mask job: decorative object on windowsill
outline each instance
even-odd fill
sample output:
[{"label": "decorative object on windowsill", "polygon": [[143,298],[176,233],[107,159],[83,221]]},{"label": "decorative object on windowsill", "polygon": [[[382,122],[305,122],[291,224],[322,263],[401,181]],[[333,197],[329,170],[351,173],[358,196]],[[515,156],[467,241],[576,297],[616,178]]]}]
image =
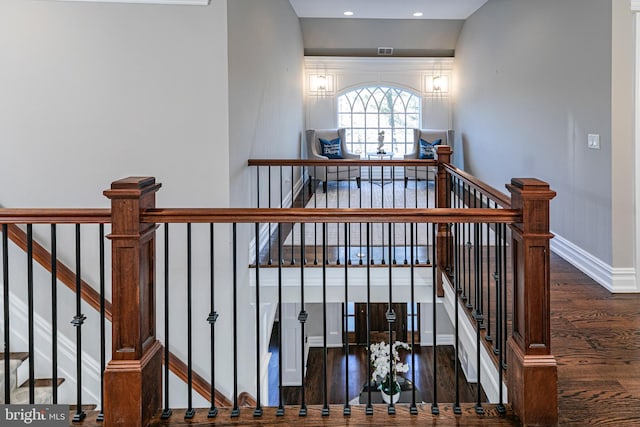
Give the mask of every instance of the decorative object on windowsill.
[{"label": "decorative object on windowsill", "polygon": [[371,356],[370,357],[373,371],[372,376],[372,380],[377,384],[383,399],[387,403],[395,403],[399,400],[400,394],[400,386],[397,380],[399,374],[408,372],[409,368],[408,364],[400,362],[399,349],[410,350],[410,346],[406,343],[396,341],[391,347],[390,353],[390,345],[382,341],[382,342],[370,345]]},{"label": "decorative object on windowsill", "polygon": [[384,138],[385,134],[384,130],[383,130],[378,133],[378,141],[377,154],[386,154],[386,153],[383,147],[384,147]]}]

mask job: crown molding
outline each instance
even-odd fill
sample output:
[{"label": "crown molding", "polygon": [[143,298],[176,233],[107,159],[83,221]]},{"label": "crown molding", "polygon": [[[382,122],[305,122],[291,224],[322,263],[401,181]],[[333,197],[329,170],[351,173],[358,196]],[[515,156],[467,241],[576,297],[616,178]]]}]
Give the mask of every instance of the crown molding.
[{"label": "crown molding", "polygon": [[631,11],[634,12],[640,12],[640,0],[630,0]]}]

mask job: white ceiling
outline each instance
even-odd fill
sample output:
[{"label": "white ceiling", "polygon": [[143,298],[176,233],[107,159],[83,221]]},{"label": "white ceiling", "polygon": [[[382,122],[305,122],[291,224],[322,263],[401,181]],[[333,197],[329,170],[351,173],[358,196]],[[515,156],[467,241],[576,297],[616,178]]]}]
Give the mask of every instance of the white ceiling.
[{"label": "white ceiling", "polygon": [[[354,18],[387,19],[466,19],[488,1],[486,0],[289,0],[297,15],[302,18]],[[419,18],[413,16],[413,12],[422,12],[423,16]],[[354,16],[344,16],[344,12],[348,10],[352,11]]]}]

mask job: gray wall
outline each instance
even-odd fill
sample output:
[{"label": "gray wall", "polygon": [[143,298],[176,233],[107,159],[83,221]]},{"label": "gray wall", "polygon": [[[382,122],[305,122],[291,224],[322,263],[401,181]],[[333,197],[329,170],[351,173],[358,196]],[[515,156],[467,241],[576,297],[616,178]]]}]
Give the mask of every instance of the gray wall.
[{"label": "gray wall", "polygon": [[255,206],[255,192],[246,191],[255,184],[255,170],[250,173],[247,167],[247,160],[253,158],[299,158],[304,123],[303,90],[303,51],[302,36],[298,19],[287,0],[235,0],[229,2],[229,93],[231,204],[235,207]]},{"label": "gray wall", "polygon": [[409,20],[387,19],[301,18],[301,22],[304,39],[305,55],[341,56],[377,56],[377,47],[394,47],[394,56],[453,56],[457,38],[464,21],[460,20]]},{"label": "gray wall", "polygon": [[[513,177],[536,177],[548,181],[558,194],[551,206],[551,225],[553,231],[609,265],[612,261],[611,222],[611,60],[612,14],[610,2],[599,0],[490,0],[466,21],[456,46],[457,102],[454,108],[454,125],[459,139],[456,149],[464,151],[465,169],[501,190]],[[592,150],[587,148],[587,133],[600,133],[601,150]]]},{"label": "gray wall", "polygon": [[[158,197],[158,203],[176,206],[228,205],[228,159],[226,1],[216,0],[206,7],[2,0],[0,6],[0,134],[2,155],[0,203],[10,206],[106,206],[108,202],[101,193],[113,180],[130,175],[154,175],[164,185]],[[6,185],[18,182],[20,186]]]},{"label": "gray wall", "polygon": [[[9,207],[107,207],[110,202],[101,194],[113,180],[127,176],[153,175],[164,184],[157,197],[158,206],[167,207],[229,206],[229,149],[227,23],[226,0],[212,0],[209,7],[200,7],[10,0],[1,0],[0,5],[0,180],[0,204]],[[186,308],[184,227],[177,226],[171,245],[176,254],[172,268],[172,305]],[[185,317],[174,316],[172,349],[186,360],[184,339]],[[205,249],[195,263],[206,267],[194,272],[193,281],[206,289],[194,286],[196,294],[207,295],[208,271]],[[230,330],[230,295],[225,289],[218,294],[221,317],[218,323],[219,330]],[[208,373],[207,341],[194,349],[196,371],[206,377]],[[73,260],[73,230],[68,234],[57,236],[61,260]],[[49,281],[37,281],[36,307],[48,307]],[[228,265],[228,238],[219,238],[216,242],[220,265]],[[73,299],[66,290],[61,290],[59,313],[74,312]],[[96,268],[83,258],[83,277],[97,287]],[[195,300],[194,317],[207,318],[207,297]],[[221,342],[219,364],[228,367],[231,359],[228,342]],[[185,405],[185,393],[172,393],[173,405]],[[231,372],[220,369],[219,382],[231,384]],[[84,347],[97,359],[98,344]],[[98,236],[88,226],[82,236]],[[158,324],[159,338],[164,334],[161,318]],[[230,283],[230,277],[218,277],[219,283]],[[96,238],[82,248],[96,247]],[[160,264],[158,283],[164,282]],[[12,283],[26,283],[16,278]],[[96,341],[95,333],[87,339]]]},{"label": "gray wall", "polygon": [[[302,36],[298,20],[288,0],[233,0],[228,2],[229,98],[229,145],[230,201],[232,207],[243,207],[256,206],[256,170],[247,168],[248,159],[281,158],[299,158],[301,136],[303,132],[303,53]],[[241,366],[256,366],[251,358],[255,357],[255,314],[253,305],[247,304],[239,307],[239,315],[242,333],[237,334],[240,341]],[[240,225],[238,229],[238,266],[246,266],[250,262],[248,249],[254,236],[253,225]],[[255,370],[243,369],[240,373],[240,390],[246,390],[255,396]],[[254,291],[249,288],[249,269],[239,267],[239,295],[252,295]],[[267,169],[263,168],[261,192],[261,207],[267,206],[266,176]],[[274,190],[273,198],[279,200],[278,192]],[[267,336],[262,350],[266,352]],[[274,177],[279,175],[274,169]]]}]

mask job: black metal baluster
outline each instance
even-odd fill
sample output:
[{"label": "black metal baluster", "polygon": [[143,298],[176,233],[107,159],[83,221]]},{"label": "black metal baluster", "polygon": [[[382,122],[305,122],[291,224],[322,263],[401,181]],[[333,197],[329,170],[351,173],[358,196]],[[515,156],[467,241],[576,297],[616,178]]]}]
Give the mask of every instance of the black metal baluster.
[{"label": "black metal baluster", "polygon": [[[419,248],[419,241],[420,241],[418,229],[418,223],[414,223],[416,224],[411,226],[415,226],[416,232],[415,236],[416,236],[415,254],[411,255],[415,257],[414,259],[414,264],[419,265],[419,258],[418,254]],[[416,210],[418,207],[418,176],[417,172],[418,166],[415,166],[414,169],[415,178],[414,189],[414,203]],[[426,190],[428,194],[428,181],[427,180]],[[427,247],[428,245],[428,235],[427,237]],[[426,250],[428,251],[428,247]]]},{"label": "black metal baluster", "polygon": [[[50,260],[51,272],[51,293],[52,315],[52,375],[52,404],[58,404],[58,376],[57,333],[58,324],[57,313],[57,230],[55,224],[51,224],[51,256]],[[103,399],[103,385],[102,378],[105,366],[101,365],[101,412],[98,416],[97,421],[102,421]],[[101,295],[105,294],[101,290]],[[100,354],[104,355],[104,351]]]},{"label": "black metal baluster", "polygon": [[508,330],[508,311],[507,307],[509,306],[507,291],[508,284],[507,281],[507,265],[508,261],[507,256],[507,248],[508,234],[506,226],[503,227],[504,235],[504,241],[502,248],[503,253],[502,256],[503,263],[502,278],[502,286],[503,316],[502,323],[503,327],[502,340],[502,349],[501,353],[503,354],[502,361],[502,365],[503,369],[507,369],[506,350],[509,331]]},{"label": "black metal baluster", "polygon": [[[368,257],[368,249],[366,255],[364,254],[362,250],[363,246],[362,247],[363,239],[363,224],[359,222],[359,251],[357,255],[359,258],[359,265],[363,265],[363,258]],[[362,208],[362,187],[363,183],[361,179],[361,184],[358,195],[359,197],[359,208]],[[372,191],[371,187],[369,191]],[[368,265],[368,260],[367,263]]]},{"label": "black metal baluster", "polygon": [[497,411],[501,414],[506,413],[506,409],[503,403],[504,399],[503,392],[503,372],[502,361],[504,356],[504,352],[501,347],[502,337],[500,322],[504,302],[501,298],[501,290],[503,283],[503,278],[501,274],[503,261],[501,247],[504,243],[503,241],[504,237],[503,230],[506,224],[496,224],[496,277],[496,342],[497,348],[494,348],[494,354],[497,349],[498,361],[498,372],[499,376],[498,380],[499,392],[499,401],[496,407]]},{"label": "black metal baluster", "polygon": [[[351,254],[351,232],[350,234],[351,223],[346,223],[345,232],[345,245],[348,249],[345,253],[346,264],[352,265]],[[350,210],[351,206],[351,180],[348,183],[347,206]]]},{"label": "black metal baluster", "polygon": [[87,318],[81,312],[81,243],[80,224],[75,224],[75,237],[76,249],[75,253],[76,263],[76,279],[75,283],[76,287],[75,291],[76,295],[76,314],[71,322],[76,329],[76,352],[77,404],[76,412],[72,420],[74,422],[80,422],[87,416],[82,409],[82,325]]},{"label": "black metal baluster", "polygon": [[[10,370],[10,318],[9,295],[9,275],[8,252],[8,224],[2,224],[3,279],[3,315],[4,337],[4,372],[9,374]],[[11,385],[9,380],[5,380],[4,389],[4,404],[11,404],[10,391],[11,393]]]},{"label": "black metal baluster", "polygon": [[217,416],[218,412],[215,401],[216,397],[215,382],[215,325],[219,316],[215,309],[215,241],[214,224],[210,223],[209,237],[210,253],[210,312],[207,318],[207,320],[210,325],[210,346],[211,356],[210,354],[211,384],[210,392],[211,398],[211,406],[208,412],[208,418],[213,418]]},{"label": "black metal baluster", "polygon": [[[326,308],[326,293],[327,277],[326,264],[323,262],[322,269],[322,299],[323,321],[323,407],[321,412],[322,416],[329,416],[328,397],[327,370],[327,360],[328,356],[327,349],[327,328],[326,315],[327,317]],[[323,255],[326,259],[327,247],[327,223],[322,224]],[[344,376],[348,378],[348,375]]]},{"label": "black metal baluster", "polygon": [[[381,255],[382,257],[381,264],[384,265],[386,264],[385,255],[385,227],[384,223],[380,223],[381,231]],[[380,178],[381,196],[381,208],[384,208],[384,166],[380,166],[380,170],[381,174]]]},{"label": "black metal baluster", "polygon": [[[283,170],[282,166],[279,166],[280,176],[280,207],[284,209],[283,202]],[[279,260],[280,258],[279,265],[280,265],[284,263],[284,259],[283,248],[281,244],[279,244],[279,250],[278,254]],[[291,224],[292,232],[293,230],[293,224]],[[279,224],[279,229],[282,225],[283,224]],[[280,233],[279,235],[279,239],[281,239]],[[292,240],[293,238],[293,233],[292,235]]]},{"label": "black metal baluster", "polygon": [[[392,229],[393,229],[393,233],[390,232],[389,237],[389,244],[393,249],[393,253],[392,264],[397,264],[396,253],[396,241],[395,237],[396,231],[396,225],[394,222]],[[395,191],[395,166],[391,166],[392,192],[392,208],[394,209],[396,208]]]},{"label": "black metal baluster", "polygon": [[[486,228],[486,293],[487,305],[485,315],[487,330],[485,337],[486,342],[493,342],[493,338],[491,334],[491,319],[492,315],[491,310],[491,288],[490,288],[492,280],[491,257],[490,258],[491,248],[490,244],[491,238],[491,233],[490,224],[486,223]],[[487,208],[490,208],[490,201],[487,196]],[[495,231],[494,236],[495,238]]]},{"label": "black metal baluster", "polygon": [[[278,337],[278,408],[276,412],[276,417],[284,416],[283,391],[283,369],[282,371],[283,363],[282,338],[282,286],[283,278],[282,273],[283,259],[281,255],[278,258],[278,326],[279,330]],[[278,253],[281,254],[283,249],[282,232],[282,223],[278,223]]]},{"label": "black metal baluster", "polygon": [[[374,186],[373,177],[373,171],[372,166],[369,166],[369,172],[370,194],[370,207],[373,208],[373,193],[374,189],[373,184]],[[369,262],[372,266],[374,264],[373,253],[373,249],[370,254],[369,261]],[[368,224],[368,227],[373,227],[373,224]],[[368,251],[369,249],[369,243],[371,242],[368,242]]]},{"label": "black metal baluster", "polygon": [[[304,263],[300,262],[301,302],[301,309],[298,318],[301,325],[301,393],[301,406],[299,412],[299,416],[307,416],[307,408],[305,400],[305,323],[308,317],[308,314],[305,310],[304,287]],[[301,243],[300,250],[302,259],[304,256],[304,247],[305,243],[304,239],[305,233],[305,223],[301,223]]]},{"label": "black metal baluster", "polygon": [[[255,287],[256,305],[256,355],[256,407],[254,410],[254,417],[261,417],[263,413],[261,401],[261,357],[260,348],[261,350],[260,341],[261,338],[260,333],[260,266],[258,261],[260,248],[260,239],[259,235],[260,231],[260,224],[256,222],[255,225],[255,234],[256,260],[255,277],[256,283]],[[305,187],[303,184],[303,192]]]},{"label": "black metal baluster", "polygon": [[[437,388],[437,316],[436,309],[437,293],[436,289],[437,287],[436,274],[440,274],[437,270],[437,253],[435,240],[433,240],[432,251],[432,308],[433,316],[432,320],[433,324],[432,328],[433,334],[433,402],[431,408],[432,415],[439,415]],[[433,223],[431,227],[432,237],[435,237],[437,224]]]},{"label": "black metal baluster", "polygon": [[[467,288],[468,288],[466,308],[469,310],[473,308],[472,300],[471,285],[471,270],[472,266],[471,251],[472,247],[471,238],[472,225],[470,223],[466,223],[467,231],[467,240],[466,244],[467,250],[467,266],[466,270],[467,274]],[[471,209],[471,190],[468,185],[466,194],[467,198],[467,207]]]},{"label": "black metal baluster", "polygon": [[[317,231],[318,223],[314,223],[314,265],[318,265],[317,246],[318,246],[317,237]],[[317,208],[317,201],[316,192],[315,190],[313,194],[314,204],[314,208]],[[314,170],[314,177],[317,176],[316,173],[316,167],[315,165],[313,166]],[[326,260],[326,255],[325,258]]]},{"label": "black metal baluster", "polygon": [[[97,417],[97,421],[104,421],[104,373],[106,365],[106,321],[105,286],[105,267],[104,224],[99,224],[99,251],[100,257],[99,261],[100,300],[100,359],[101,366],[100,373],[101,380],[100,395],[100,412]],[[54,377],[54,389],[58,387],[55,387],[56,380]]]},{"label": "black metal baluster", "polygon": [[[345,273],[344,302],[344,313],[343,313],[345,337],[344,341],[345,345],[345,400],[343,411],[343,415],[347,416],[352,414],[349,402],[349,354],[350,350],[349,346],[348,335],[347,309],[348,303],[348,264],[345,262],[344,275]],[[345,223],[345,234],[347,231],[349,223]],[[345,256],[349,249],[345,245]],[[326,351],[326,330],[325,332],[325,353]],[[326,371],[325,373],[325,379],[326,377]],[[327,414],[328,416],[328,409]]]},{"label": "black metal baluster", "polygon": [[239,417],[240,413],[238,402],[238,333],[239,333],[237,325],[237,287],[238,283],[237,260],[237,223],[233,223],[232,228],[232,233],[233,247],[232,251],[233,261],[232,260],[233,268],[233,360],[233,407],[231,413],[231,417],[234,418]]},{"label": "black metal baluster", "polygon": [[193,407],[193,391],[192,387],[193,383],[192,347],[192,262],[192,240],[191,223],[187,223],[187,390],[188,396],[187,409],[184,416],[185,419],[192,419],[195,415],[195,410]]},{"label": "black metal baluster", "polygon": [[[340,252],[339,248],[340,242],[340,230],[339,223],[335,223],[337,237],[336,246],[336,265],[341,265],[340,256]],[[340,209],[340,184],[338,168],[336,165],[336,175],[338,178],[336,190],[336,208]],[[345,263],[346,265],[346,258]],[[345,242],[346,245],[346,239]]]},{"label": "black metal baluster", "polygon": [[[411,302],[411,359],[412,381],[412,399],[410,407],[410,414],[414,415],[418,414],[416,403],[416,373],[415,350],[415,336],[416,326],[415,321],[416,317],[416,313],[414,313],[415,305],[415,272],[413,260],[411,260],[410,269]],[[411,252],[413,252],[414,244],[414,240],[413,225],[410,228],[410,240]]]},{"label": "black metal baluster", "polygon": [[[291,251],[291,260],[290,264],[295,265],[294,245],[295,243],[295,224],[292,224],[291,229],[291,243],[290,247]],[[292,207],[295,207],[295,198],[293,189],[294,183],[293,184],[294,178],[294,166],[291,166],[291,198],[292,202],[291,203]]]},{"label": "black metal baluster", "polygon": [[[405,222],[403,223],[404,231],[404,265],[408,265],[407,250],[407,223]],[[403,193],[403,208],[406,209],[407,207],[407,191],[406,180],[405,183]],[[413,254],[413,240],[411,243],[411,254]],[[413,259],[410,264],[413,265]],[[407,179],[405,176],[405,180]],[[413,225],[410,226],[413,227]],[[406,176],[406,171],[405,174]]]},{"label": "black metal baluster", "polygon": [[29,362],[28,366],[29,376],[29,403],[34,405],[35,401],[35,355],[34,332],[34,305],[33,260],[33,235],[32,224],[27,224],[27,276],[28,298],[28,342]]},{"label": "black metal baluster", "polygon": [[454,258],[454,281],[455,285],[454,296],[454,302],[455,320],[454,324],[455,342],[455,402],[453,406],[454,414],[459,415],[462,413],[460,405],[460,383],[459,378],[460,374],[459,370],[460,360],[460,354],[459,350],[460,346],[459,333],[459,304],[458,297],[460,290],[459,276],[460,274],[460,243],[459,239],[460,223],[455,223]]},{"label": "black metal baluster", "polygon": [[169,380],[170,376],[169,371],[169,363],[170,357],[169,352],[170,344],[169,335],[170,337],[169,316],[170,309],[169,300],[169,228],[169,223],[165,223],[164,226],[164,333],[165,337],[164,348],[164,403],[164,407],[161,415],[161,419],[168,419],[172,414],[169,404]]},{"label": "black metal baluster", "polygon": [[[271,236],[272,230],[271,224],[269,221],[268,226],[268,237],[267,241],[268,247],[268,265],[273,265],[272,252]],[[272,208],[272,187],[271,166],[268,166],[268,208]],[[304,182],[303,185],[304,187]]]},{"label": "black metal baluster", "polygon": [[[367,288],[367,305],[366,320],[367,342],[367,385],[368,383],[367,392],[367,402],[365,412],[366,415],[373,415],[374,412],[371,400],[371,393],[372,389],[371,380],[372,376],[370,359],[371,361],[371,321],[370,317],[371,313],[371,262],[367,262],[366,266]],[[366,223],[366,237],[367,257],[371,260],[372,258],[370,240],[370,224]]]},{"label": "black metal baluster", "polygon": [[[475,290],[477,295],[475,309],[474,317],[476,321],[476,356],[477,378],[477,401],[475,407],[475,412],[480,415],[485,413],[482,406],[481,395],[482,386],[481,385],[481,350],[482,346],[481,337],[481,329],[483,329],[482,298],[482,272],[483,254],[481,246],[482,244],[482,225],[477,223],[474,226],[475,236],[474,234],[476,252],[474,263],[475,267],[474,271],[475,277]],[[478,200],[475,197],[475,189],[474,192],[474,200]]]},{"label": "black metal baluster", "polygon": [[[389,303],[386,315],[386,319],[388,323],[389,339],[389,373],[387,377],[388,379],[388,388],[391,396],[388,408],[388,414],[393,415],[396,413],[393,398],[393,391],[395,386],[392,382],[392,378],[395,382],[395,377],[393,367],[394,360],[393,351],[393,327],[396,320],[396,314],[393,308],[392,287],[393,280],[392,275],[392,265],[389,263],[388,274],[388,289]],[[390,234],[391,232],[391,223],[388,223],[388,228]],[[391,259],[391,247],[389,244],[389,256]]]}]

